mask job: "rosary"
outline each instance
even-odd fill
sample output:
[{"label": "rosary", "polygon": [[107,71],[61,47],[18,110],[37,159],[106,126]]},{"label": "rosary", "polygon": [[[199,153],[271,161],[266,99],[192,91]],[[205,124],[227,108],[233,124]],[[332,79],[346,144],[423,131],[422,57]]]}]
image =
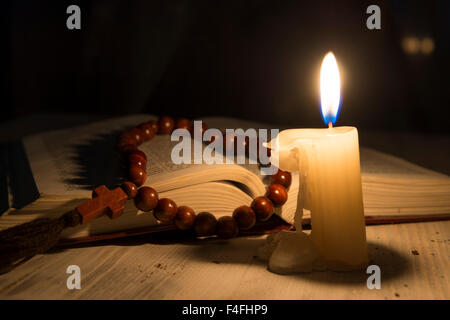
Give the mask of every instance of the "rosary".
[{"label": "rosary", "polygon": [[[256,197],[249,206],[243,205],[235,209],[231,216],[223,216],[218,219],[212,214],[208,212],[195,213],[193,209],[187,206],[179,206],[172,200],[168,198],[159,198],[157,191],[150,186],[143,186],[147,177],[146,170],[147,158],[145,153],[138,149],[139,145],[153,138],[154,134],[171,134],[174,129],[181,129],[192,130],[192,124],[190,120],[182,118],[176,120],[167,116],[163,116],[157,121],[149,121],[120,134],[117,141],[117,149],[127,161],[128,171],[128,179],[120,187],[110,190],[104,185],[95,188],[92,193],[92,199],[85,202],[56,219],[42,218],[4,230],[0,232],[0,273],[7,272],[39,253],[43,253],[56,245],[62,231],[66,228],[88,223],[103,215],[113,219],[122,215],[127,200],[133,200],[137,209],[146,212],[151,212],[158,221],[168,224],[172,223],[180,230],[193,230],[197,237],[206,237],[215,235],[220,238],[227,239],[237,236],[239,232],[252,229],[258,221],[263,222],[269,220],[274,212],[274,208],[282,206],[287,200],[288,195],[286,189],[291,185],[291,173],[279,169],[270,179],[271,183],[265,195]],[[202,130],[202,136],[207,127],[203,123]],[[236,140],[234,136],[231,145],[236,146]],[[244,139],[244,144],[248,145],[248,139]]]}]

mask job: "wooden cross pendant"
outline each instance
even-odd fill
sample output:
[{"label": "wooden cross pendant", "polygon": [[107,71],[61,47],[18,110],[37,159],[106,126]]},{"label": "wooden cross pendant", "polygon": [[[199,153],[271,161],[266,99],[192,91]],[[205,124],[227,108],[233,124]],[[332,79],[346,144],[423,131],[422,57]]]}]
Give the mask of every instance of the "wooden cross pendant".
[{"label": "wooden cross pendant", "polygon": [[112,219],[119,217],[123,213],[124,207],[128,197],[126,193],[120,188],[110,190],[104,185],[98,187],[93,190],[93,198],[90,200],[83,203],[75,208],[77,212],[81,215],[82,219],[82,224],[88,223],[105,214],[109,216]]}]

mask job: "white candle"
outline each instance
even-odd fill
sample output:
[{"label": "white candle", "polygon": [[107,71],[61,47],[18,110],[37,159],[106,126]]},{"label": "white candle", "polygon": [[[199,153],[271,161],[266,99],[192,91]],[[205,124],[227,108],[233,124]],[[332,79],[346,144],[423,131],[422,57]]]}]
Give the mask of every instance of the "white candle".
[{"label": "white candle", "polygon": [[324,129],[297,129],[281,131],[278,140],[280,151],[279,169],[290,171],[299,171],[299,184],[301,192],[299,197],[295,227],[299,228],[303,209],[311,210],[311,223],[312,227],[311,238],[328,268],[334,270],[349,270],[363,268],[367,263],[367,252],[361,180],[357,129],[353,127],[337,127]]},{"label": "white candle", "polygon": [[[289,270],[289,266],[283,264],[295,262],[297,266],[292,265],[291,271],[306,271],[325,268],[340,271],[360,269],[365,267],[368,261],[361,179],[357,128],[351,127],[331,127],[338,114],[340,94],[339,74],[334,56],[330,52],[324,59],[321,72],[321,88],[322,110],[324,120],[329,123],[329,128],[321,129],[297,129],[285,130],[269,143],[274,157],[278,157],[279,168],[288,171],[299,171],[299,183],[300,189],[295,220],[296,232],[301,232],[301,221],[304,209],[310,210],[312,230],[308,240],[303,236],[285,233],[278,239],[298,238],[298,246],[293,245],[294,240],[279,241],[274,250],[273,259],[269,264],[274,269]],[[311,265],[301,264],[302,259]],[[309,253],[301,255],[299,251]],[[312,251],[317,251],[317,255],[313,254]]]}]

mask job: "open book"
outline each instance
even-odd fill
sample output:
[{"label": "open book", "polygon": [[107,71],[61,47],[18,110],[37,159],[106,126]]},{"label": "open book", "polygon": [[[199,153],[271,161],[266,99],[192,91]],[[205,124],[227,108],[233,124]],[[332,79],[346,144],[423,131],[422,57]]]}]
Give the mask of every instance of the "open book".
[{"label": "open book", "polygon": [[[20,209],[10,209],[0,217],[0,230],[41,217],[57,217],[90,198],[92,188],[103,183],[112,188],[119,185],[123,174],[118,157],[114,150],[115,137],[121,131],[154,118],[148,115],[136,115],[112,119],[78,127],[30,136],[24,139],[24,145],[36,185],[41,195],[39,199]],[[172,148],[177,142],[171,142],[169,135],[158,135],[139,147],[148,155],[147,168],[148,177],[145,184],[157,189],[161,198],[166,197],[173,199],[177,204],[191,206],[196,212],[207,211],[217,216],[230,215],[237,206],[251,204],[252,198],[264,194],[269,177],[261,175],[257,164],[232,164],[210,165],[204,164],[174,165],[170,156]],[[361,148],[361,162],[364,205],[367,223],[437,220],[450,218],[450,178],[445,175],[420,167],[401,159],[369,149]],[[89,224],[65,230],[61,237],[65,239],[83,239],[87,241],[110,237],[172,229],[172,226],[161,224],[149,213],[141,212],[128,200],[123,216],[112,220],[105,216]],[[293,223],[297,204],[298,184],[297,173],[293,172],[292,186],[288,189],[288,201],[282,208],[276,209],[275,213],[288,223]],[[264,124],[227,118],[204,118],[209,128],[271,128]],[[310,216],[305,211],[303,224],[309,224]]]}]

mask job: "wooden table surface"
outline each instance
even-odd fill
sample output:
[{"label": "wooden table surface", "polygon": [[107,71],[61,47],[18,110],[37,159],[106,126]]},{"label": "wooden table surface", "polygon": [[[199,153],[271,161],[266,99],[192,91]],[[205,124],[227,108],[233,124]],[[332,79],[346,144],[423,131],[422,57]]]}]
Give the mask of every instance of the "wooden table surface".
[{"label": "wooden table surface", "polygon": [[[450,299],[449,281],[450,277],[449,258],[450,221],[433,222],[375,226],[367,227],[370,260],[381,267],[381,290],[369,290],[366,285],[367,275],[365,271],[348,273],[328,272],[317,272],[305,274],[279,275],[269,272],[265,263],[255,258],[257,248],[264,242],[264,236],[240,238],[229,240],[188,240],[170,241],[171,237],[150,235],[111,241],[105,244],[58,250],[43,255],[39,255],[8,273],[0,276],[0,299],[7,299],[395,299]],[[67,278],[66,269],[69,265],[78,265],[81,270],[81,289],[69,290],[66,285]]]}]

